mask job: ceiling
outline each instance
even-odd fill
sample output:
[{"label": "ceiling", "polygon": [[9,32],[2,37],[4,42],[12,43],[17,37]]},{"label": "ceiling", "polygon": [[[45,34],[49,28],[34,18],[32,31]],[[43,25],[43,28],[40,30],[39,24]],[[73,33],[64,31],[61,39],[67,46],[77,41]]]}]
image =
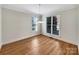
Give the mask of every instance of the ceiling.
[{"label": "ceiling", "polygon": [[[21,12],[26,12],[26,13],[35,13],[35,14],[40,14],[43,15],[43,14],[46,14],[46,13],[53,12],[57,10],[61,10],[62,11],[62,10],[68,10],[68,9],[75,8],[76,5],[75,4],[40,4],[40,8],[39,8],[39,4],[4,4],[2,5],[3,8],[13,9],[13,10],[21,11]],[[40,9],[40,10],[39,10]]]}]

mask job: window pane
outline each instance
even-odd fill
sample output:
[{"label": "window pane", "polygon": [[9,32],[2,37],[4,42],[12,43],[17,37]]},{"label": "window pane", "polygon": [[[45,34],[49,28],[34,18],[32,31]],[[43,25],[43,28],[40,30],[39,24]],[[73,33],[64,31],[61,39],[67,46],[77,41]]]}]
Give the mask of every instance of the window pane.
[{"label": "window pane", "polygon": [[34,16],[32,18],[32,31],[37,31],[37,18],[38,17]]},{"label": "window pane", "polygon": [[53,29],[53,34],[58,35],[59,35],[59,21],[57,20],[59,20],[57,16],[53,16],[53,25],[52,29],[53,27],[52,31]]},{"label": "window pane", "polygon": [[47,33],[51,33],[51,17],[47,17]]}]

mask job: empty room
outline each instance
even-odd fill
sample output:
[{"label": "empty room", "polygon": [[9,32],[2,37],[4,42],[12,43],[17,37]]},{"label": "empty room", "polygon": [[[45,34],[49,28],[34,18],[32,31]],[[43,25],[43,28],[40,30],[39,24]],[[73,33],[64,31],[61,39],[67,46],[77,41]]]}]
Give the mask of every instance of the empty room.
[{"label": "empty room", "polygon": [[78,49],[79,45],[79,5],[77,4],[0,4],[0,55],[78,55],[79,53],[78,54],[79,47]]}]

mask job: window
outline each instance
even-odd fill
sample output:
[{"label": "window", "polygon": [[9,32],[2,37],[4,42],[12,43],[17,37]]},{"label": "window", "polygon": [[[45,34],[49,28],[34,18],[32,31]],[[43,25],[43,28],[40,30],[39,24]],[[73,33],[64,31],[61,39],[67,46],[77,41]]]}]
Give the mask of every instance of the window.
[{"label": "window", "polygon": [[46,25],[47,23],[46,27],[47,33],[53,34],[56,35],[60,35],[60,15],[58,15],[51,17],[47,17],[46,20]]},{"label": "window", "polygon": [[33,16],[32,19],[32,31],[37,31],[37,22],[38,18],[35,16]]}]

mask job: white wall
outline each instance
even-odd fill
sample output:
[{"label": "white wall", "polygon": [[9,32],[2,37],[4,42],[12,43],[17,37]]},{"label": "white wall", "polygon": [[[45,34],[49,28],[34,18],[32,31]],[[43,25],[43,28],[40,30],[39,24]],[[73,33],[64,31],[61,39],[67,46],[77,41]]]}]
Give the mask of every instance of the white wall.
[{"label": "white wall", "polygon": [[76,22],[77,19],[76,16],[77,18],[76,13],[76,9],[73,9],[62,13],[61,16],[61,37],[62,41],[63,39],[68,42],[75,44],[77,44],[77,30],[76,25],[77,27]]},{"label": "white wall", "polygon": [[77,27],[78,31],[77,29],[78,33],[77,31],[78,43],[78,48],[79,46],[79,7],[77,10],[78,19],[77,24],[78,25]]},{"label": "white wall", "polygon": [[2,36],[1,33],[2,35],[1,31],[2,27],[1,29],[1,19],[2,21],[1,16],[1,5],[0,8],[0,49],[2,44],[1,43]]},{"label": "white wall", "polygon": [[[26,38],[36,35],[40,33],[39,30],[37,32],[32,32],[32,16],[34,15],[28,14],[27,14],[20,12],[15,11],[3,8],[2,11],[2,43],[5,44],[10,43],[14,41],[20,40]],[[37,28],[39,29],[39,27]]]},{"label": "white wall", "polygon": [[[54,13],[47,15],[43,15],[42,21],[43,19],[44,23],[42,25],[42,33],[45,35],[49,36],[62,40],[73,44],[77,44],[77,38],[76,25],[76,19],[77,21],[76,16],[77,18],[76,13],[76,9],[72,9],[70,10],[59,12],[57,12],[53,14]],[[46,21],[45,21],[47,16],[53,16],[54,15],[60,15],[60,29],[61,27],[60,32],[60,38],[59,36],[51,35],[47,34],[46,31]]]}]

